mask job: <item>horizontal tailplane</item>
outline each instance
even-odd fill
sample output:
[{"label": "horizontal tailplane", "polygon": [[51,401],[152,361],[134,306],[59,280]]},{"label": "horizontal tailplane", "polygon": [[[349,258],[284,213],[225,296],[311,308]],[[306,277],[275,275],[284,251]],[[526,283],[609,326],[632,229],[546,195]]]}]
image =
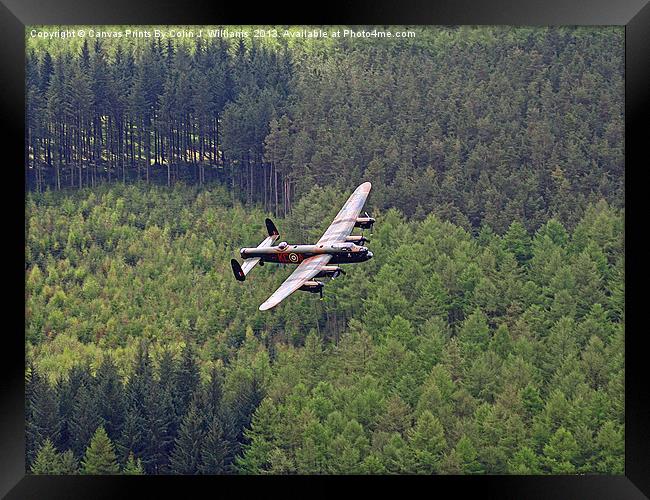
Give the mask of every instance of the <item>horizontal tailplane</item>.
[{"label": "horizontal tailplane", "polygon": [[[245,251],[248,249],[240,249],[240,254],[244,260],[243,265],[241,265],[234,259],[231,260],[231,266],[236,279],[239,281],[244,281],[247,274],[262,260],[258,257],[252,258],[245,258]],[[268,236],[256,248],[264,248],[272,246],[279,236],[279,232],[273,222],[269,218],[265,218],[265,222],[268,233]]]}]

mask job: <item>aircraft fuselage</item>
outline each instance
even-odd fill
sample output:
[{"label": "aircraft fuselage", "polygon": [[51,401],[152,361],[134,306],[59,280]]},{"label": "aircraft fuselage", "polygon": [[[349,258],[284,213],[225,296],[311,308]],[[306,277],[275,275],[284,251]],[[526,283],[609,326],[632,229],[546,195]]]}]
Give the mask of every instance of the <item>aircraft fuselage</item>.
[{"label": "aircraft fuselage", "polygon": [[303,245],[289,245],[284,242],[277,246],[265,247],[244,248],[240,249],[241,259],[260,258],[262,262],[268,262],[286,264],[299,264],[304,260],[315,255],[328,254],[332,255],[331,264],[340,264],[364,262],[373,258],[373,253],[366,247],[357,245],[350,243]]}]

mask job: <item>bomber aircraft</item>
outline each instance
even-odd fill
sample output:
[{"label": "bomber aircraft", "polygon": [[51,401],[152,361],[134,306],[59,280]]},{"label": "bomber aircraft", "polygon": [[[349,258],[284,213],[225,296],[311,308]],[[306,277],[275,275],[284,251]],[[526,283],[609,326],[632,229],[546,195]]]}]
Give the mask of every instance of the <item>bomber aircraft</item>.
[{"label": "bomber aircraft", "polygon": [[240,248],[240,256],[244,261],[242,266],[235,258],[230,261],[236,279],[243,282],[247,275],[258,263],[262,266],[266,262],[299,265],[294,271],[282,284],[258,309],[264,311],[273,307],[297,290],[319,293],[322,300],[324,283],[315,279],[327,277],[334,279],[345,272],[337,264],[365,262],[373,257],[373,253],[363,244],[370,240],[363,235],[351,235],[353,229],[357,227],[363,230],[371,228],[376,221],[366,213],[364,218],[359,215],[371,189],[371,182],[366,182],[358,186],[348,199],[326,231],[316,244],[295,244],[291,245],[284,241],[276,246],[272,245],[279,237],[279,233],[274,223],[269,219],[265,219],[268,236],[255,248]]}]

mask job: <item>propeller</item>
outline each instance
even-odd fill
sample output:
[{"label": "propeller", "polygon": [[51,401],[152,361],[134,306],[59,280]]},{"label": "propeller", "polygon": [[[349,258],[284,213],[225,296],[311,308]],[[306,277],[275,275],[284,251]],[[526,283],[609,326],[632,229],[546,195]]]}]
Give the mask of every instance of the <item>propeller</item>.
[{"label": "propeller", "polygon": [[320,300],[323,300],[323,288],[322,286],[319,290],[320,298]]},{"label": "propeller", "polygon": [[332,275],[332,279],[334,279],[338,277],[340,275],[345,275],[346,273],[343,269],[339,269]]}]

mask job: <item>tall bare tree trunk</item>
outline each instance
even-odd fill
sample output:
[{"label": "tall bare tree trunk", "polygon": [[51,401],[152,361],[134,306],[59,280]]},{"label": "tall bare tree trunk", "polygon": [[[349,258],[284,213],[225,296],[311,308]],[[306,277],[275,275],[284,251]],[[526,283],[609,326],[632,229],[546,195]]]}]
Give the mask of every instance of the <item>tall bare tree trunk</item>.
[{"label": "tall bare tree trunk", "polygon": [[277,216],[278,214],[278,179],[277,168],[276,166],[274,170],[275,186],[275,208],[274,215]]}]

